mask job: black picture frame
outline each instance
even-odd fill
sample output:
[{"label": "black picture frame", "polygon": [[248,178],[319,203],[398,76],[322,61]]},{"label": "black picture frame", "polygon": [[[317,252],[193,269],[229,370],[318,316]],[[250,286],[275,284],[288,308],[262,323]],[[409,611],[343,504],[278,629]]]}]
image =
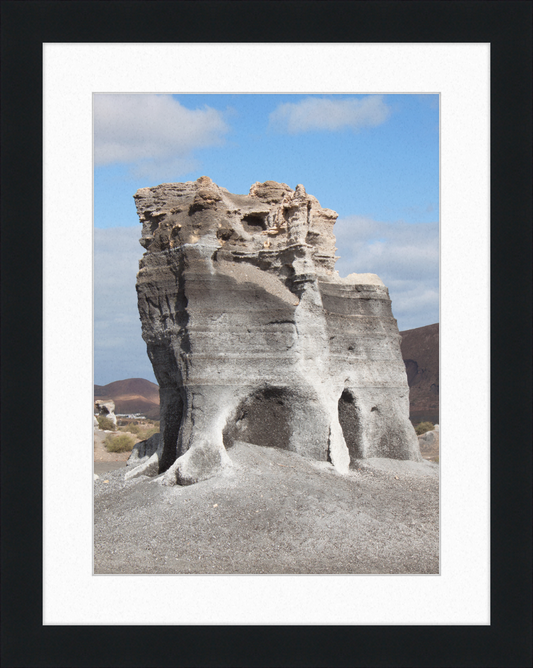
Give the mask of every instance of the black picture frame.
[{"label": "black picture frame", "polygon": [[[2,333],[2,605],[1,648],[3,666],[525,666],[532,661],[531,556],[531,365],[532,77],[532,6],[531,2],[409,1],[344,2],[132,1],[41,1],[1,2],[2,188]],[[42,44],[53,42],[482,42],[491,44],[491,469],[492,477],[491,626],[359,626],[281,627],[42,626],[42,61]]]}]

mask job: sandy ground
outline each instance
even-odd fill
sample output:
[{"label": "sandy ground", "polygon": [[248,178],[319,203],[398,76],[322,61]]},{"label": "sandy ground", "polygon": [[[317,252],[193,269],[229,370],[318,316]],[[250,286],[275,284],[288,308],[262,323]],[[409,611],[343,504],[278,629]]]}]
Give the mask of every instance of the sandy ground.
[{"label": "sandy ground", "polygon": [[439,465],[431,462],[416,463],[382,459],[364,460],[350,475],[338,475],[328,463],[317,463],[286,451],[240,443],[228,450],[234,466],[223,475],[191,486],[164,487],[146,476],[124,481],[124,467],[109,472],[94,482],[94,573],[99,574],[207,574],[384,573],[435,574],[439,573]]},{"label": "sandy ground", "polygon": [[129,432],[119,432],[103,431],[99,429],[94,429],[94,474],[101,475],[109,471],[112,471],[125,466],[130,454],[129,452],[121,453],[111,453],[106,450],[103,443],[108,434],[115,434],[127,433],[133,437],[137,443],[139,440],[136,435]]}]

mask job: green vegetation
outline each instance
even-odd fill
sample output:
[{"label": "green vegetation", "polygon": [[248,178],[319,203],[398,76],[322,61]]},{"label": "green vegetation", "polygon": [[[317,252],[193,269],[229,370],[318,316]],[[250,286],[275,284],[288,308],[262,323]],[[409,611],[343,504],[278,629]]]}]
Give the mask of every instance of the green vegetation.
[{"label": "green vegetation", "polygon": [[434,425],[430,422],[421,422],[415,427],[415,431],[417,435],[421,435],[425,433],[434,429]]},{"label": "green vegetation", "polygon": [[97,418],[99,429],[104,430],[110,430],[114,431],[116,429],[115,425],[111,419],[107,417],[103,416],[97,416]]},{"label": "green vegetation", "polygon": [[134,445],[135,445],[135,441],[133,437],[127,434],[122,434],[118,435],[108,435],[104,442],[105,449],[109,452],[128,452],[132,450]]}]

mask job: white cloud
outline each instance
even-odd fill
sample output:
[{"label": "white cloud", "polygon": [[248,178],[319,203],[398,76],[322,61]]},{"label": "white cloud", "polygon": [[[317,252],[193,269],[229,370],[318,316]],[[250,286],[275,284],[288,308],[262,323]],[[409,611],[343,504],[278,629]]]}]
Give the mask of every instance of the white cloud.
[{"label": "white cloud", "polygon": [[139,261],[144,251],[139,242],[141,231],[140,225],[136,227],[100,229],[94,229],[94,371],[95,383],[103,385],[113,381],[133,377],[142,377],[154,381],[153,373],[141,332],[141,327],[137,306],[137,300],[135,284]]},{"label": "white cloud", "polygon": [[228,127],[219,111],[207,106],[195,110],[186,108],[170,95],[134,94],[96,94],[94,98],[94,155],[95,165],[106,165],[114,163],[130,163],[136,176],[157,178],[168,175],[174,178],[192,171],[198,165],[193,154],[196,149],[222,144]]},{"label": "white cloud", "polygon": [[283,103],[275,111],[270,114],[270,126],[279,131],[294,134],[317,130],[337,131],[346,128],[357,130],[366,127],[374,127],[383,123],[389,118],[391,111],[381,95],[373,95],[360,98],[320,98],[312,97],[306,98],[297,103]]},{"label": "white cloud", "polygon": [[375,273],[382,279],[388,288],[392,303],[393,313],[397,320],[400,330],[409,329],[439,322],[439,223],[428,223],[410,224],[402,222],[396,223],[383,223],[359,216],[351,216],[337,220],[334,230],[336,236],[339,259],[335,267],[343,277],[351,273]]}]

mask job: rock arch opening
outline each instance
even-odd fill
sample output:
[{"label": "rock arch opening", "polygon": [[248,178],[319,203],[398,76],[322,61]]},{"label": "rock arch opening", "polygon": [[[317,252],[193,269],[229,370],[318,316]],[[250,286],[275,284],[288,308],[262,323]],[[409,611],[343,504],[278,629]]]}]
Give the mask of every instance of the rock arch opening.
[{"label": "rock arch opening", "polygon": [[268,447],[275,447],[286,450],[290,450],[291,424],[291,409],[292,395],[286,388],[270,387],[258,390],[242,401],[233,415],[228,421],[223,431],[223,441],[226,449],[231,448],[235,441],[243,441],[257,445]]},{"label": "rock arch opening", "polygon": [[351,461],[363,458],[362,439],[362,431],[360,410],[357,404],[354,396],[349,390],[345,389],[342,394],[338,402],[338,411],[339,421],[349,453]]}]

